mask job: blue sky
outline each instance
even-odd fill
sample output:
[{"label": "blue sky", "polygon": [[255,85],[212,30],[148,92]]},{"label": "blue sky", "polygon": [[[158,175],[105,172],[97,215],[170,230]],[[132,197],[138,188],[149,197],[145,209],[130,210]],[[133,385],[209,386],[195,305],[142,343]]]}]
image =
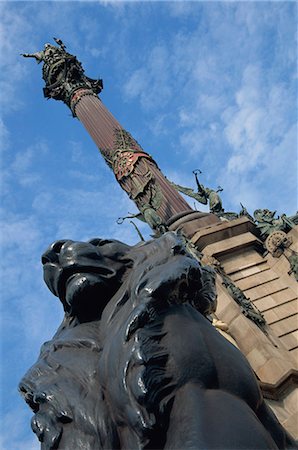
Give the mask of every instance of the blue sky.
[{"label": "blue sky", "polygon": [[[67,107],[59,102],[44,100],[42,92],[41,66],[33,60],[20,58],[19,53],[39,51],[54,36],[63,39],[69,52],[77,55],[89,76],[104,78],[104,90],[100,97],[120,122],[156,160],[165,174],[177,183],[194,188],[191,170],[198,168],[202,171],[201,182],[208,187],[223,186],[222,198],[225,210],[238,212],[240,200],[251,213],[257,208],[267,208],[291,215],[297,210],[297,105],[296,40],[297,6],[294,2],[86,2],[1,2],[1,118],[0,122],[1,154],[1,278],[2,395],[1,402],[2,441],[0,447],[9,450],[33,450],[40,447],[30,429],[31,413],[17,393],[17,382],[36,359],[41,344],[52,336],[63,316],[59,302],[43,285],[40,255],[53,240],[64,238],[84,240],[97,236],[117,238],[133,245],[139,240],[131,224],[116,225],[116,218],[137,210],[117,185],[91,139],[77,119],[73,119]],[[146,238],[151,233],[145,225],[140,225]],[[206,210],[205,206],[197,204],[197,209]]]}]

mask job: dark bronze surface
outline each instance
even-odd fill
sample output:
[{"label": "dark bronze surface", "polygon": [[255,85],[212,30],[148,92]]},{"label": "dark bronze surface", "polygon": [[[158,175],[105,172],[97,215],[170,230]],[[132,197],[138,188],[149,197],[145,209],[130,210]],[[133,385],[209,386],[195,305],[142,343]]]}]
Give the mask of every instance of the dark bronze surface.
[{"label": "dark bronze surface", "polygon": [[212,269],[204,267],[188,252],[181,239],[174,232],[167,232],[159,238],[131,247],[117,241],[96,239],[88,243],[65,241],[57,241],[43,255],[45,281],[54,295],[59,296],[65,311],[65,317],[53,339],[44,345],[37,361],[20,382],[20,390],[34,412],[32,427],[42,444],[42,449],[80,450],[109,449],[223,449],[276,449],[295,448],[294,443],[265,404],[256,379],[245,357],[213,327],[205,316],[216,308],[215,275]]}]

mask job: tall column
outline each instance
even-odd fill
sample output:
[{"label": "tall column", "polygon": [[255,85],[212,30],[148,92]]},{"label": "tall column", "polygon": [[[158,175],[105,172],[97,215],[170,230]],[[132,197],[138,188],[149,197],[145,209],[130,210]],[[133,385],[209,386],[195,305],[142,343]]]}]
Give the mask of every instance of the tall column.
[{"label": "tall column", "polygon": [[66,52],[65,47],[61,40],[55,39],[58,45],[57,47],[46,43],[43,51],[31,54],[24,54],[25,57],[33,57],[39,62],[43,62],[43,78],[45,82],[44,93],[45,97],[61,100],[68,105],[72,112],[83,124],[95,142],[106,162],[113,171],[117,181],[135,203],[147,222],[152,228],[161,230],[172,217],[191,213],[192,209],[178,192],[173,188],[159,169],[157,165],[150,155],[144,151],[135,139],[125,130],[103,104],[98,95],[102,89],[102,80],[94,80],[86,76],[81,64],[76,57]]},{"label": "tall column", "polygon": [[95,142],[105,160],[113,171],[117,181],[135,203],[141,212],[146,208],[152,207],[161,219],[162,223],[166,223],[171,217],[181,212],[192,210],[180,194],[173,188],[164,176],[151,156],[145,152],[135,139],[125,130],[108,110],[97,96],[89,90],[83,89],[79,89],[73,95],[70,104],[73,114],[79,118]]}]

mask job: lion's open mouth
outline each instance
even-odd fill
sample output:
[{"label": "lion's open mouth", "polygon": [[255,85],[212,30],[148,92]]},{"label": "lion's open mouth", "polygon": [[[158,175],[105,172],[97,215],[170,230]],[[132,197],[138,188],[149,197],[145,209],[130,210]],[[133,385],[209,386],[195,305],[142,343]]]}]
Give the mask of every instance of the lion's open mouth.
[{"label": "lion's open mouth", "polygon": [[23,383],[21,383],[19,387],[20,392],[24,399],[26,403],[27,403],[34,413],[37,413],[39,409],[41,401],[38,402],[38,398],[36,397],[31,389]]}]

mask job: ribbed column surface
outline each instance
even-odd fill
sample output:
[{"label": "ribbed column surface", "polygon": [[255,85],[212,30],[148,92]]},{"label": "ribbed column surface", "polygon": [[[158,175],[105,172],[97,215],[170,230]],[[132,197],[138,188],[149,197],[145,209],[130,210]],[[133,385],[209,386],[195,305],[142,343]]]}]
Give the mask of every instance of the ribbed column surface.
[{"label": "ribbed column surface", "polygon": [[[139,157],[135,163],[133,171],[127,176],[120,178],[116,178],[120,185],[128,194],[136,204],[139,209],[146,204],[151,204],[152,196],[152,190],[144,189],[141,195],[134,195],[134,191],[135,187],[144,183],[144,178],[149,175],[154,183],[154,188],[158,190],[161,195],[159,205],[155,209],[158,215],[162,220],[165,223],[174,215],[184,211],[191,211],[192,209],[183,198],[170,184],[161,172],[153,160],[147,155],[136,141],[133,142],[134,148],[141,152],[144,156]],[[123,129],[119,123],[103,104],[100,99],[92,93],[82,96],[75,106],[75,114],[83,124],[93,139],[108,164],[113,168],[113,162],[114,156],[117,150],[117,143],[115,135],[115,131]]]}]

